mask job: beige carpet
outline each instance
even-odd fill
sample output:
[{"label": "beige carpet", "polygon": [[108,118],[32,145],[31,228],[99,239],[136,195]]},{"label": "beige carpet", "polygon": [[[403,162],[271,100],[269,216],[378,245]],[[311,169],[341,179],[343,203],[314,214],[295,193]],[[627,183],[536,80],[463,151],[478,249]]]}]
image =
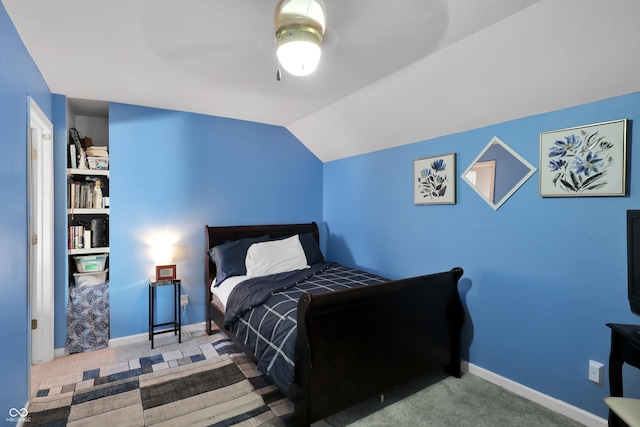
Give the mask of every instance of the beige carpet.
[{"label": "beige carpet", "polygon": [[149,341],[142,341],[120,346],[113,346],[99,350],[72,354],[57,358],[50,362],[31,366],[31,389],[32,395],[42,381],[47,378],[57,377],[80,372],[100,366],[110,366],[134,359],[178,350],[182,350],[186,353],[196,354],[201,352],[200,345],[214,341],[202,330],[191,332],[182,331],[182,343],[178,343],[178,337],[170,334],[159,335],[154,338],[155,349],[151,350]]},{"label": "beige carpet", "polygon": [[[114,365],[98,366],[94,363],[93,368],[81,370],[77,367],[62,376],[45,378],[36,389],[28,409],[31,426],[74,426],[89,425],[146,426],[227,426],[236,424],[282,426],[291,425],[293,405],[264,375],[256,370],[255,365],[222,334],[194,340],[191,345],[178,349],[156,349],[156,354],[141,356],[137,354],[132,358],[120,361]],[[94,355],[112,360],[99,350]],[[120,351],[120,356],[126,356],[127,352]],[[68,359],[81,359],[72,355]]]}]

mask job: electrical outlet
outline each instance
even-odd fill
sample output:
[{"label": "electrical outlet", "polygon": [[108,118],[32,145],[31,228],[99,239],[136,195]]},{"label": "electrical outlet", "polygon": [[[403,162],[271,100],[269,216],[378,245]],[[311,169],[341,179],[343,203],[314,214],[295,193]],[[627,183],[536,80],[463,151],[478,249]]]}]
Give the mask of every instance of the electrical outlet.
[{"label": "electrical outlet", "polygon": [[604,364],[591,360],[589,360],[589,373],[588,377],[590,381],[594,382],[601,385],[604,383]]},{"label": "electrical outlet", "polygon": [[184,294],[180,296],[180,306],[187,306],[188,304],[188,294]]}]

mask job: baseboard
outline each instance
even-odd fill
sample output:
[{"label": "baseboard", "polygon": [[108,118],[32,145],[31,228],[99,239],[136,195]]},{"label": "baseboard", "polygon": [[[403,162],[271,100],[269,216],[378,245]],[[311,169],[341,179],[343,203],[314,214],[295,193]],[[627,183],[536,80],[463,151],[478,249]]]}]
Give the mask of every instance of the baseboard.
[{"label": "baseboard", "polygon": [[[111,339],[109,341],[109,347],[114,347],[126,345],[150,340],[148,332],[144,333],[117,338]],[[182,332],[183,334],[205,329],[206,322],[200,322],[202,323],[191,324],[182,326]],[[54,350],[54,357],[59,357],[64,356],[70,354],[66,352],[65,348],[58,348]]]},{"label": "baseboard", "polygon": [[607,427],[608,421],[591,413],[560,400],[544,394],[518,383],[470,363],[462,361],[462,370],[468,372],[488,381],[504,388],[514,393],[583,424],[588,427]]}]

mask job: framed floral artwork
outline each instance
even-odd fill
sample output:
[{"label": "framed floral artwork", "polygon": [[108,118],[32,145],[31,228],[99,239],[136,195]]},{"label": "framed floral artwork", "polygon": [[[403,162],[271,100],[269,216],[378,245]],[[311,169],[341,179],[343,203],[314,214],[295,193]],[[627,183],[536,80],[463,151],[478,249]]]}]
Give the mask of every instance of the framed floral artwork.
[{"label": "framed floral artwork", "polygon": [[414,160],[414,204],[418,205],[441,204],[456,204],[456,157],[455,153],[430,157]]},{"label": "framed floral artwork", "polygon": [[545,197],[598,196],[624,196],[626,192],[626,149],[627,119],[613,121],[541,133],[540,138],[540,196]]}]

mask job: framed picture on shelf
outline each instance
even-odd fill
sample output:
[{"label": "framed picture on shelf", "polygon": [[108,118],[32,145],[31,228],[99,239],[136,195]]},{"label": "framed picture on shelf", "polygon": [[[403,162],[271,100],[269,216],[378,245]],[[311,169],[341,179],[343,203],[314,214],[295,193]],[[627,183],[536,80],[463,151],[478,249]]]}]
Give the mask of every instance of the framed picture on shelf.
[{"label": "framed picture on shelf", "polygon": [[176,267],[175,263],[170,265],[162,265],[156,266],[156,281],[169,280],[176,280]]},{"label": "framed picture on shelf", "polygon": [[545,197],[600,196],[624,196],[626,192],[626,147],[627,119],[612,121],[540,133],[540,196]]},{"label": "framed picture on shelf", "polygon": [[456,204],[456,153],[442,155],[430,157],[414,160],[414,204],[419,205],[442,204]]}]

